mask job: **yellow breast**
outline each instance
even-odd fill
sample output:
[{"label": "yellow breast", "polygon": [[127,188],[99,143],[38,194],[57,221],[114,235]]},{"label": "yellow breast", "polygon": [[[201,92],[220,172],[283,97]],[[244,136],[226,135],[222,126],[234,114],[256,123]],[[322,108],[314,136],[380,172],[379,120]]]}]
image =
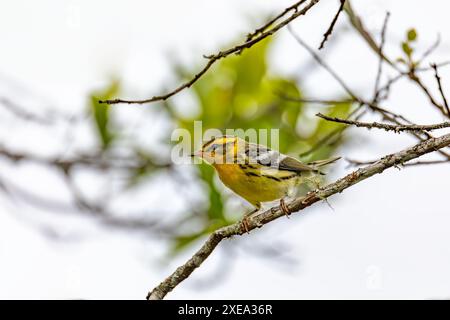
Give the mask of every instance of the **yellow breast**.
[{"label": "yellow breast", "polygon": [[232,164],[213,164],[222,182],[233,191],[254,205],[258,207],[261,202],[266,202],[275,200],[284,197],[292,187],[298,183],[298,175],[292,172],[274,169],[267,170],[261,170],[260,166]]}]

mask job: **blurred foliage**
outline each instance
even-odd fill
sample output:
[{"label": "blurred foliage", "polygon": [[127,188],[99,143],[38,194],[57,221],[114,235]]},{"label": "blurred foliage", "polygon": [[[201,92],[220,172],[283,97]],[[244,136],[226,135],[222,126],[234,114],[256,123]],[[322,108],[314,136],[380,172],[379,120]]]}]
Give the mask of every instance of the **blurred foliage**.
[{"label": "blurred foliage", "polygon": [[111,106],[102,104],[99,103],[99,100],[111,99],[117,96],[119,92],[120,84],[117,80],[113,80],[109,86],[105,89],[103,91],[95,92],[90,96],[90,103],[91,111],[102,145],[103,149],[107,149],[110,145],[114,138],[113,131],[110,126],[110,114]]},{"label": "blurred foliage", "polygon": [[[189,94],[193,95],[198,112],[194,117],[191,112],[185,112],[176,105],[176,98],[166,101],[163,109],[176,127],[188,129],[194,140],[194,120],[202,121],[203,130],[215,128],[225,133],[225,129],[279,129],[279,151],[298,157],[299,153],[308,155],[300,159],[306,162],[330,157],[342,141],[342,133],[344,126],[315,117],[308,105],[294,100],[302,98],[302,92],[295,80],[269,74],[267,57],[271,42],[269,38],[236,56],[232,56],[222,60],[191,87]],[[203,222],[200,228],[174,236],[172,254],[181,251],[201,237],[222,226],[232,223],[226,211],[226,197],[221,186],[216,183],[215,172],[211,166],[204,163],[194,166],[199,180],[204,182],[207,203],[204,210],[196,215]],[[91,107],[98,133],[104,149],[108,148],[116,136],[110,122],[109,107],[97,104],[98,99],[108,99],[116,96],[119,86],[115,80],[105,91],[93,93]],[[142,165],[130,174],[132,185],[144,177],[148,177],[147,170],[153,173],[166,167],[155,166],[151,154],[146,154],[141,152],[134,154],[138,158],[145,154],[144,163],[152,165]],[[336,105],[321,106],[319,111],[333,117],[345,117],[350,113],[351,103],[340,103]],[[194,73],[179,69],[177,71],[181,81],[191,78]],[[202,141],[192,141],[191,145],[200,146]],[[170,141],[169,135],[166,141]],[[268,143],[270,147],[270,136]]]}]

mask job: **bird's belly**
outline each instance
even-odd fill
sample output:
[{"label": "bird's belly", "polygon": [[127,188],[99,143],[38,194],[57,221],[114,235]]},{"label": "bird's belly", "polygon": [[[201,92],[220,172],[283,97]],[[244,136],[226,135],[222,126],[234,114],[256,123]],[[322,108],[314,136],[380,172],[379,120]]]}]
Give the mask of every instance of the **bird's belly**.
[{"label": "bird's belly", "polygon": [[221,168],[216,168],[219,174],[219,176],[222,182],[233,191],[254,205],[256,205],[261,202],[266,202],[275,200],[284,197],[293,186],[297,183],[295,178],[282,180],[274,177],[270,178],[263,175],[250,174],[244,171],[235,164],[228,164],[226,165],[222,165]]}]

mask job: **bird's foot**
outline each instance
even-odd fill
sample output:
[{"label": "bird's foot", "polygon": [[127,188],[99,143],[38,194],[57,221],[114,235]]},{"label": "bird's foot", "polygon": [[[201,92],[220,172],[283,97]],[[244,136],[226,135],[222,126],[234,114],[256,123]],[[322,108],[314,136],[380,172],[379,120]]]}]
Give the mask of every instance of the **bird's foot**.
[{"label": "bird's foot", "polygon": [[241,221],[242,228],[244,229],[246,233],[250,233],[249,230],[250,230],[249,226],[249,222],[248,219],[254,214],[259,211],[259,208],[256,208],[256,209],[244,215]]},{"label": "bird's foot", "polygon": [[288,219],[291,213],[290,209],[288,207],[285,202],[283,198],[281,198],[280,201],[280,207],[281,211],[285,214]]},{"label": "bird's foot", "polygon": [[241,221],[242,228],[244,229],[247,234],[251,233],[249,231],[248,216],[244,216]]}]

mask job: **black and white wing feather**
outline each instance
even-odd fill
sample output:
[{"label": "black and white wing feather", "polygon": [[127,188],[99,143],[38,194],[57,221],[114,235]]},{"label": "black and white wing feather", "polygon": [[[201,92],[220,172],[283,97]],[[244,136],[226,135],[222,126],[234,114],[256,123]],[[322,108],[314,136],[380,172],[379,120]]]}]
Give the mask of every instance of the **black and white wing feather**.
[{"label": "black and white wing feather", "polygon": [[250,162],[255,162],[265,167],[275,168],[279,170],[284,170],[294,172],[317,171],[314,167],[306,165],[299,161],[293,158],[266,147],[257,144],[247,143],[245,150],[246,159]]}]

